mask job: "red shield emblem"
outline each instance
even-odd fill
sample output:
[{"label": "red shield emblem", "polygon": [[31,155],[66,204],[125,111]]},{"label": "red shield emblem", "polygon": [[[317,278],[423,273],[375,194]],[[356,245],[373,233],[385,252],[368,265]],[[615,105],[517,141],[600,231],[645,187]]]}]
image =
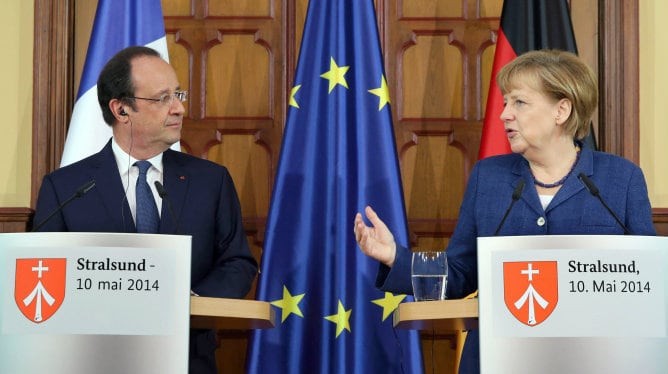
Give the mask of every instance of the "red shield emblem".
[{"label": "red shield emblem", "polygon": [[38,323],[44,322],[54,315],[64,300],[66,284],[66,258],[34,258],[32,259],[16,259],[15,286],[15,300],[19,309],[26,318],[33,322]]},{"label": "red shield emblem", "polygon": [[504,288],[504,300],[509,311],[521,322],[529,326],[535,326],[545,321],[556,307],[558,300],[558,277],[556,261],[537,261],[533,262],[504,262],[503,266]]}]

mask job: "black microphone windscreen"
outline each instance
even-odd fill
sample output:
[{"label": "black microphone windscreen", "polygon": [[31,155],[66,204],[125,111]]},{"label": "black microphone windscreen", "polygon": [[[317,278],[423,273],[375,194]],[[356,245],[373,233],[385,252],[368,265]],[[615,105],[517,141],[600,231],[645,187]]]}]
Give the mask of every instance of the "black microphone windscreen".
[{"label": "black microphone windscreen", "polygon": [[599,191],[595,184],[591,181],[591,179],[587,177],[584,173],[579,173],[578,177],[585,185],[587,189],[592,195],[597,196],[599,195]]},{"label": "black microphone windscreen", "polygon": [[512,196],[512,200],[518,200],[520,197],[522,193],[525,186],[525,182],[522,178],[519,183],[518,185],[513,192]]},{"label": "black microphone windscreen", "polygon": [[78,189],[76,195],[77,193],[77,197],[80,197],[84,195],[90,191],[96,185],[96,181],[95,180],[91,180]]},{"label": "black microphone windscreen", "polygon": [[163,185],[158,181],[155,181],[154,183],[157,191],[160,197],[163,199],[167,196],[167,192]]}]

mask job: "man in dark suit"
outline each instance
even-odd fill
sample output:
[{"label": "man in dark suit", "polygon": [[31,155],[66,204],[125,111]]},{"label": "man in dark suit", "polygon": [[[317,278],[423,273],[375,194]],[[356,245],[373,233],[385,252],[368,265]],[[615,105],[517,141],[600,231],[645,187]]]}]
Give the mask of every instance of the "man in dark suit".
[{"label": "man in dark suit", "polygon": [[[181,91],[175,71],[156,51],[145,47],[128,47],[112,57],[100,74],[98,81],[98,98],[105,121],[112,127],[113,137],[99,153],[45,176],[40,189],[34,222],[44,224],[39,231],[104,232],[140,232],[143,213],[137,214],[136,204],[141,188],[136,186],[140,171],[134,162],[145,160],[150,162],[146,178],[156,205],[159,223],[153,232],[192,236],[191,290],[197,295],[213,297],[242,298],[248,293],[257,271],[257,263],[250,252],[242,223],[239,199],[227,169],[215,163],[168,149],[172,145],[180,140],[187,91]],[[215,332],[208,330],[191,330],[189,373],[217,373],[214,352],[217,346]],[[80,186],[91,180],[95,181],[95,187],[83,197],[75,200],[45,222],[47,216],[74,193]],[[169,196],[161,200],[155,185],[155,181],[161,182]]]}]

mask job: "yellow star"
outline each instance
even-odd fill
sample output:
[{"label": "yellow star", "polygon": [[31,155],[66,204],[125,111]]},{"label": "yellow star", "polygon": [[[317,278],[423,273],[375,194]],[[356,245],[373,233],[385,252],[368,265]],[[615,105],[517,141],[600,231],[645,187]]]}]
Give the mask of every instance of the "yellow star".
[{"label": "yellow star", "polygon": [[297,92],[301,87],[301,85],[296,85],[298,86],[293,87],[291,91],[289,102],[289,105],[295,107],[295,108],[299,108],[299,106],[296,99],[295,100],[295,96]]},{"label": "yellow star", "polygon": [[350,67],[348,66],[343,66],[339,67],[336,63],[332,56],[330,59],[330,70],[320,75],[323,78],[329,80],[329,89],[328,93],[332,93],[331,92],[338,83],[346,88],[348,88],[347,82],[344,76]]},{"label": "yellow star", "polygon": [[331,315],[323,318],[337,324],[336,333],[336,337],[338,337],[344,329],[344,328],[350,332],[350,327],[349,320],[352,309],[346,311],[343,305],[339,299],[338,305],[338,309],[337,314]]},{"label": "yellow star", "polygon": [[398,306],[402,300],[407,296],[405,295],[399,295],[395,296],[389,292],[385,292],[385,296],[380,299],[372,300],[371,302],[380,306],[383,308],[383,314],[382,321],[386,320]]},{"label": "yellow star", "polygon": [[285,285],[283,291],[283,298],[278,300],[272,301],[271,304],[278,307],[282,309],[282,318],[281,322],[284,322],[289,315],[293,313],[303,318],[303,315],[298,305],[300,301],[301,301],[305,294],[295,295],[297,296],[292,296]]},{"label": "yellow star", "polygon": [[385,77],[381,74],[381,87],[369,90],[367,91],[379,97],[379,103],[378,110],[380,111],[386,104],[390,103],[389,95],[389,91],[387,85]]}]

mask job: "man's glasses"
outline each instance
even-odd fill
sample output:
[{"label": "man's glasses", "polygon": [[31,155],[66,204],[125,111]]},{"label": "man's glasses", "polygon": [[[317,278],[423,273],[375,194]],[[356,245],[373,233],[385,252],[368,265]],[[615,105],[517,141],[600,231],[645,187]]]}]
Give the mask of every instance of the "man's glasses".
[{"label": "man's glasses", "polygon": [[188,91],[176,91],[170,94],[165,93],[158,98],[150,98],[130,96],[126,98],[133,99],[138,99],[159,102],[164,105],[168,105],[170,106],[173,104],[174,98],[178,99],[182,103],[187,101]]}]

